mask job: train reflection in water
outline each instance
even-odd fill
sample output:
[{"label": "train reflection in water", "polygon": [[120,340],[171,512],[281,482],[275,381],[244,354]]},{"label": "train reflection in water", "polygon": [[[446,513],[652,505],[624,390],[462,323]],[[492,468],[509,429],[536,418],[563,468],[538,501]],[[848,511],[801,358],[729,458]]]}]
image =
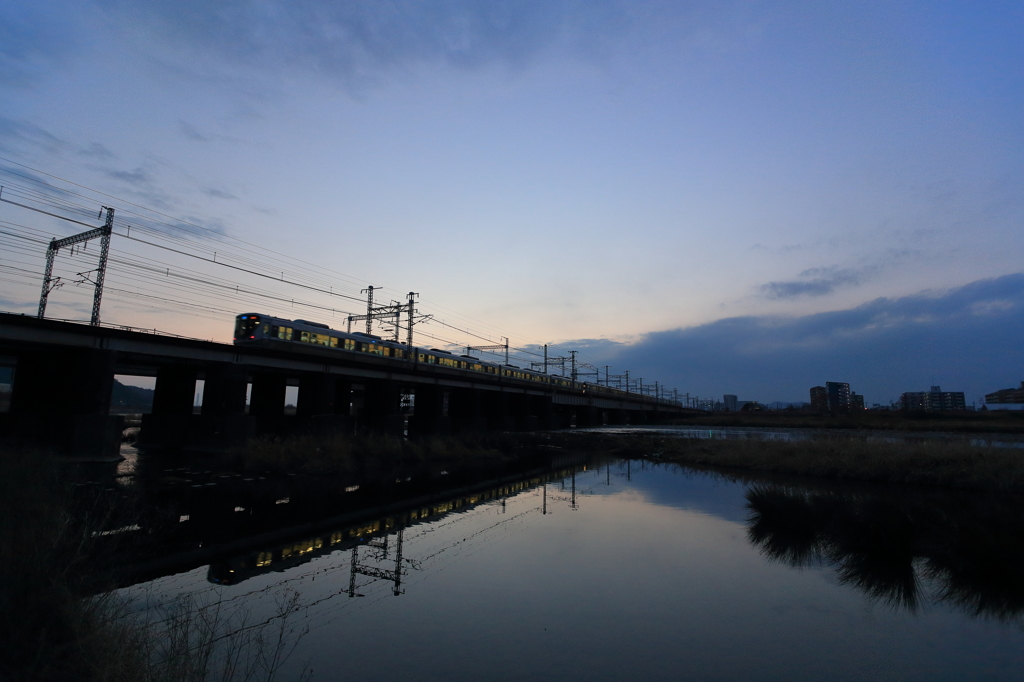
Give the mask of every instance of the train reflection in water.
[{"label": "train reflection in water", "polygon": [[[207,577],[210,582],[221,585],[233,585],[254,577],[272,572],[282,572],[333,552],[351,550],[352,556],[349,596],[356,596],[355,577],[359,574],[394,582],[394,594],[399,595],[402,576],[408,570],[417,568],[417,561],[402,556],[403,529],[422,523],[435,521],[448,515],[467,511],[480,505],[499,501],[550,482],[571,478],[575,494],[575,473],[587,469],[586,465],[554,471],[487,489],[454,497],[448,500],[417,506],[373,520],[348,525],[295,540],[253,550],[210,564]],[[395,568],[387,569],[359,562],[359,550],[366,547],[372,561],[392,563]],[[545,488],[543,502],[546,514],[547,493]]]}]

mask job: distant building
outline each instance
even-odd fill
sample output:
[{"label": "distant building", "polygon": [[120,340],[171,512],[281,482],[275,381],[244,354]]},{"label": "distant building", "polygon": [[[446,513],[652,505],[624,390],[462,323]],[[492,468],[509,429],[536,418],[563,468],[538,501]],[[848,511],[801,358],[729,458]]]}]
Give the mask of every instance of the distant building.
[{"label": "distant building", "polygon": [[899,404],[901,410],[926,411],[959,411],[966,410],[966,404],[963,392],[954,392],[942,391],[940,386],[931,386],[928,392],[906,392],[900,395]]},{"label": "distant building", "polygon": [[815,386],[810,389],[810,410],[817,412],[823,412],[828,411],[828,403],[826,390],[824,386]]},{"label": "distant building", "polygon": [[1002,389],[985,395],[985,403],[988,405],[996,405],[1017,404],[1024,403],[1024,381],[1022,381],[1019,388],[1014,388]]},{"label": "distant building", "polygon": [[827,397],[829,411],[833,413],[842,412],[849,412],[851,408],[851,394],[849,384],[844,382],[826,382],[825,386]]},{"label": "distant building", "polygon": [[852,411],[864,411],[865,407],[864,396],[851,391],[850,398],[850,406]]},{"label": "distant building", "polygon": [[738,398],[736,395],[728,394],[723,395],[723,404],[726,411],[734,412],[738,411]]}]

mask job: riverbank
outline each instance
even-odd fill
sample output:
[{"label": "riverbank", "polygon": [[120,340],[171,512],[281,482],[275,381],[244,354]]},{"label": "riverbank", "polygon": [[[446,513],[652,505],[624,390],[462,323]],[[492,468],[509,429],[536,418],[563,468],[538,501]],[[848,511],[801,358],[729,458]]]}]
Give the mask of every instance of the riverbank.
[{"label": "riverbank", "polygon": [[[131,601],[111,590],[117,576],[108,569],[96,575],[96,554],[104,554],[105,564],[117,565],[136,551],[132,522],[139,510],[116,501],[116,488],[91,485],[77,478],[74,470],[47,452],[26,449],[0,448],[0,680],[43,682],[136,682],[141,681],[180,682],[213,679],[228,681],[273,679],[305,633],[289,625],[289,618],[303,607],[296,594],[285,590],[272,619],[249,625],[250,615],[245,605],[222,608],[219,600],[183,595],[150,614],[134,613]],[[300,679],[308,679],[310,670],[301,665]]]},{"label": "riverbank", "polygon": [[692,466],[745,470],[826,478],[936,486],[976,490],[1024,493],[1024,451],[1017,448],[996,448],[972,445],[967,442],[941,442],[909,443],[862,439],[839,436],[800,441],[691,439],[641,435],[565,434],[559,437],[560,445],[623,458],[646,458]]},{"label": "riverbank", "polygon": [[1024,434],[1024,412],[991,410],[971,412],[936,412],[870,411],[836,415],[781,411],[775,412],[720,412],[676,418],[670,423],[681,426],[699,425],[720,428],[736,427],[821,429],[826,430],[869,430],[923,432]]}]

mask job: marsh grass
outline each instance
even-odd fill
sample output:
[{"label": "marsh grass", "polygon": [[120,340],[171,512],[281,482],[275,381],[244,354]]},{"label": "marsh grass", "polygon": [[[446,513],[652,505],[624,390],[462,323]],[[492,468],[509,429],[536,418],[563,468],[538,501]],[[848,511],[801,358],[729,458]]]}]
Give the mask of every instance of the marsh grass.
[{"label": "marsh grass", "polygon": [[967,489],[1024,492],[1024,449],[977,446],[962,442],[940,442],[907,443],[838,436],[804,441],[713,440],[635,436],[594,440],[591,449],[598,448],[610,454],[623,457],[647,457],[684,464],[720,468],[736,468],[763,472],[879,482],[930,485]]},{"label": "marsh grass", "polygon": [[720,412],[682,417],[672,420],[673,424],[682,426],[695,425],[717,427],[799,428],[838,430],[874,430],[920,432],[994,433],[1024,434],[1024,412],[1014,411],[976,411],[936,412],[912,411],[870,411],[832,415],[783,410],[766,412],[740,412],[728,413]]},{"label": "marsh grass", "polygon": [[124,527],[131,519],[100,489],[77,485],[50,453],[6,448],[0,451],[0,681],[198,682],[202,680],[274,680],[302,633],[288,626],[286,616],[297,609],[297,596],[280,605],[277,616],[255,623],[243,608],[226,615],[220,608],[179,601],[171,605],[160,622],[150,622],[131,611],[132,604],[116,592],[95,590],[105,579],[95,574],[92,560],[102,536],[104,552],[131,552],[132,533],[101,536],[102,531]]}]

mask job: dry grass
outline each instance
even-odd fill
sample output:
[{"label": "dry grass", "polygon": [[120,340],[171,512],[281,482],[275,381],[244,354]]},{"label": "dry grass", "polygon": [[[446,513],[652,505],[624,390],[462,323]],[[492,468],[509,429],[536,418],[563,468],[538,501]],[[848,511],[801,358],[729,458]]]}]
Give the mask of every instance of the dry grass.
[{"label": "dry grass", "polygon": [[129,604],[112,592],[90,597],[97,576],[87,575],[86,565],[97,539],[97,531],[122,526],[125,520],[105,498],[73,493],[73,488],[50,454],[7,447],[0,449],[0,681],[175,682],[273,680],[302,635],[287,626],[287,615],[297,609],[296,599],[289,600],[277,618],[261,623],[244,622],[249,614],[239,610],[226,617],[220,609],[200,606],[188,601],[175,604],[158,624],[129,615]]},{"label": "dry grass", "polygon": [[919,432],[1008,433],[1024,434],[1024,412],[1003,411],[953,412],[868,412],[834,415],[779,411],[765,412],[714,413],[677,419],[673,423],[683,426],[694,425],[725,427],[800,428],[852,430],[877,430]]},{"label": "dry grass", "polygon": [[641,437],[619,438],[598,447],[618,456],[652,456],[661,460],[691,465],[748,469],[753,471],[882,482],[933,485],[968,489],[1024,492],[1024,449],[975,446],[965,443],[930,442],[926,443],[901,443],[838,437],[804,441],[710,440]]}]

